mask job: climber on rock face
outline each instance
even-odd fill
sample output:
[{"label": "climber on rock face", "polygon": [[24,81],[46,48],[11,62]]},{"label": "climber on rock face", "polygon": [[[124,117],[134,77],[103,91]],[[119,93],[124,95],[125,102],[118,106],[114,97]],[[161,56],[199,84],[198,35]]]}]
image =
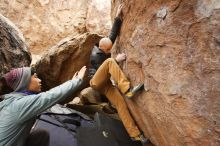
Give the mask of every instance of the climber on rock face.
[{"label": "climber on rock face", "polygon": [[[88,92],[97,93],[95,94],[105,95],[110,102],[115,106],[122,121],[128,133],[132,139],[137,141],[146,142],[147,140],[137,127],[132,117],[129,112],[128,108],[124,99],[123,94],[127,98],[131,98],[139,91],[143,88],[144,84],[139,84],[135,87],[131,87],[130,83],[120,68],[118,64],[126,59],[126,55],[124,53],[118,54],[115,59],[111,58],[111,53],[112,46],[115,41],[120,29],[122,22],[122,6],[120,5],[117,11],[116,17],[112,28],[109,37],[102,38],[99,42],[99,46],[94,46],[90,58],[91,67],[89,69],[90,87],[86,89],[88,93],[82,92],[82,99],[89,94]],[[117,87],[112,84],[110,78],[113,79],[117,86]]]}]

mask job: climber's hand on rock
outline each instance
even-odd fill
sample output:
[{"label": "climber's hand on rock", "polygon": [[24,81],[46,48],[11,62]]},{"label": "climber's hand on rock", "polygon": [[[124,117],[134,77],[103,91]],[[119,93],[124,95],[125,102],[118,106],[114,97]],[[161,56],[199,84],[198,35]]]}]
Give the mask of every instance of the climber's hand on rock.
[{"label": "climber's hand on rock", "polygon": [[120,5],[119,6],[117,10],[116,17],[120,17],[122,20],[122,11],[123,5],[122,4]]},{"label": "climber's hand on rock", "polygon": [[121,53],[117,55],[116,60],[118,63],[124,61],[126,58],[126,54],[125,53]]}]

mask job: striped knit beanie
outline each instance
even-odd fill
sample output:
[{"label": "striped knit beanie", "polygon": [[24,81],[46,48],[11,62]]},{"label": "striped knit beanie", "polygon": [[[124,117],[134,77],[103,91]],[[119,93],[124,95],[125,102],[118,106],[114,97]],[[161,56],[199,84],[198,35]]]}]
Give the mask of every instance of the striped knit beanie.
[{"label": "striped knit beanie", "polygon": [[15,91],[22,91],[27,90],[28,87],[30,82],[31,76],[31,68],[29,67],[24,67],[22,68],[17,68],[12,70],[4,75],[3,76],[5,79],[8,86]]}]

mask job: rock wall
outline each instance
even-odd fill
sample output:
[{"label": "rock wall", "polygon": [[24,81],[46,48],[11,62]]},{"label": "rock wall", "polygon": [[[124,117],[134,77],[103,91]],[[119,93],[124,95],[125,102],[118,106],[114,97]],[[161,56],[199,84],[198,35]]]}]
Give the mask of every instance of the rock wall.
[{"label": "rock wall", "polygon": [[95,34],[86,33],[84,34],[80,34],[76,33],[62,40],[56,45],[51,48],[48,53],[44,54],[41,59],[36,63],[35,67],[39,77],[42,79],[43,83],[42,83],[44,91],[45,90],[46,90],[56,86],[72,78],[75,72],[85,65],[89,66],[89,60],[92,48],[99,41],[101,37],[99,35]]},{"label": "rock wall", "polygon": [[[103,35],[107,35],[107,33],[111,26],[110,15],[110,0],[30,0],[0,0],[0,12],[6,17],[11,19],[19,28],[23,32],[31,51],[35,58],[41,56],[44,51],[50,48],[62,39],[75,32],[82,33],[88,31],[96,33]],[[98,17],[102,14],[99,13],[103,13],[102,17]],[[104,14],[107,17],[103,17]]]},{"label": "rock wall", "polygon": [[111,9],[111,0],[89,0],[88,5],[86,20],[86,28],[88,32],[92,33],[96,33],[100,35],[105,35],[107,36],[110,31],[111,27],[111,19],[110,15]]},{"label": "rock wall", "polygon": [[114,47],[114,53],[125,52],[127,55],[127,60],[123,65],[123,69],[127,74],[133,85],[141,82],[145,82],[145,90],[137,97],[132,100],[127,100],[128,105],[138,124],[146,136],[156,145],[161,146],[189,146],[193,145],[216,146],[220,145],[220,0],[172,0],[168,1],[160,0],[155,1],[153,0],[132,0],[128,1],[126,0],[118,1],[112,0],[112,15],[116,10],[119,2],[124,3],[125,7],[123,8],[124,18],[120,35]]},{"label": "rock wall", "polygon": [[31,61],[31,57],[29,51],[29,50],[25,42],[22,34],[16,26],[9,20],[0,14],[0,76],[7,72],[11,69],[16,67],[29,66]]}]

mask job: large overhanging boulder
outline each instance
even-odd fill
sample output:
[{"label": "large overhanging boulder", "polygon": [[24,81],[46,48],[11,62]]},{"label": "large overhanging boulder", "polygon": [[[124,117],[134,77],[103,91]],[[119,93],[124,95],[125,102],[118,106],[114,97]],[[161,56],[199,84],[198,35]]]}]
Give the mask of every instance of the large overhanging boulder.
[{"label": "large overhanging boulder", "polygon": [[[134,85],[140,82],[145,82],[145,90],[138,96],[131,100],[127,101],[132,113],[138,124],[145,134],[155,145],[162,146],[211,145],[214,146],[220,145],[220,0],[181,0],[169,1],[159,0],[155,1],[137,0],[132,0],[128,1],[124,1],[124,6],[123,11],[124,15],[124,19],[119,39],[115,45],[116,52],[125,52],[127,55],[126,63],[122,67]],[[115,14],[119,2],[114,0],[112,9]]]},{"label": "large overhanging boulder", "polygon": [[77,33],[66,38],[61,41],[56,45],[50,49],[47,53],[42,56],[41,60],[38,61],[35,66],[38,76],[42,79],[43,83],[43,89],[46,90],[56,86],[72,78],[75,72],[85,65],[87,65],[88,68],[90,55],[93,47],[100,39],[102,37],[98,36],[100,35],[87,33],[83,34],[77,34]]},{"label": "large overhanging boulder", "polygon": [[27,45],[26,45],[22,34],[18,29],[12,22],[2,15],[0,13],[0,75],[2,75],[7,72],[11,69],[13,68],[25,66],[29,66],[31,61],[31,58]]}]

